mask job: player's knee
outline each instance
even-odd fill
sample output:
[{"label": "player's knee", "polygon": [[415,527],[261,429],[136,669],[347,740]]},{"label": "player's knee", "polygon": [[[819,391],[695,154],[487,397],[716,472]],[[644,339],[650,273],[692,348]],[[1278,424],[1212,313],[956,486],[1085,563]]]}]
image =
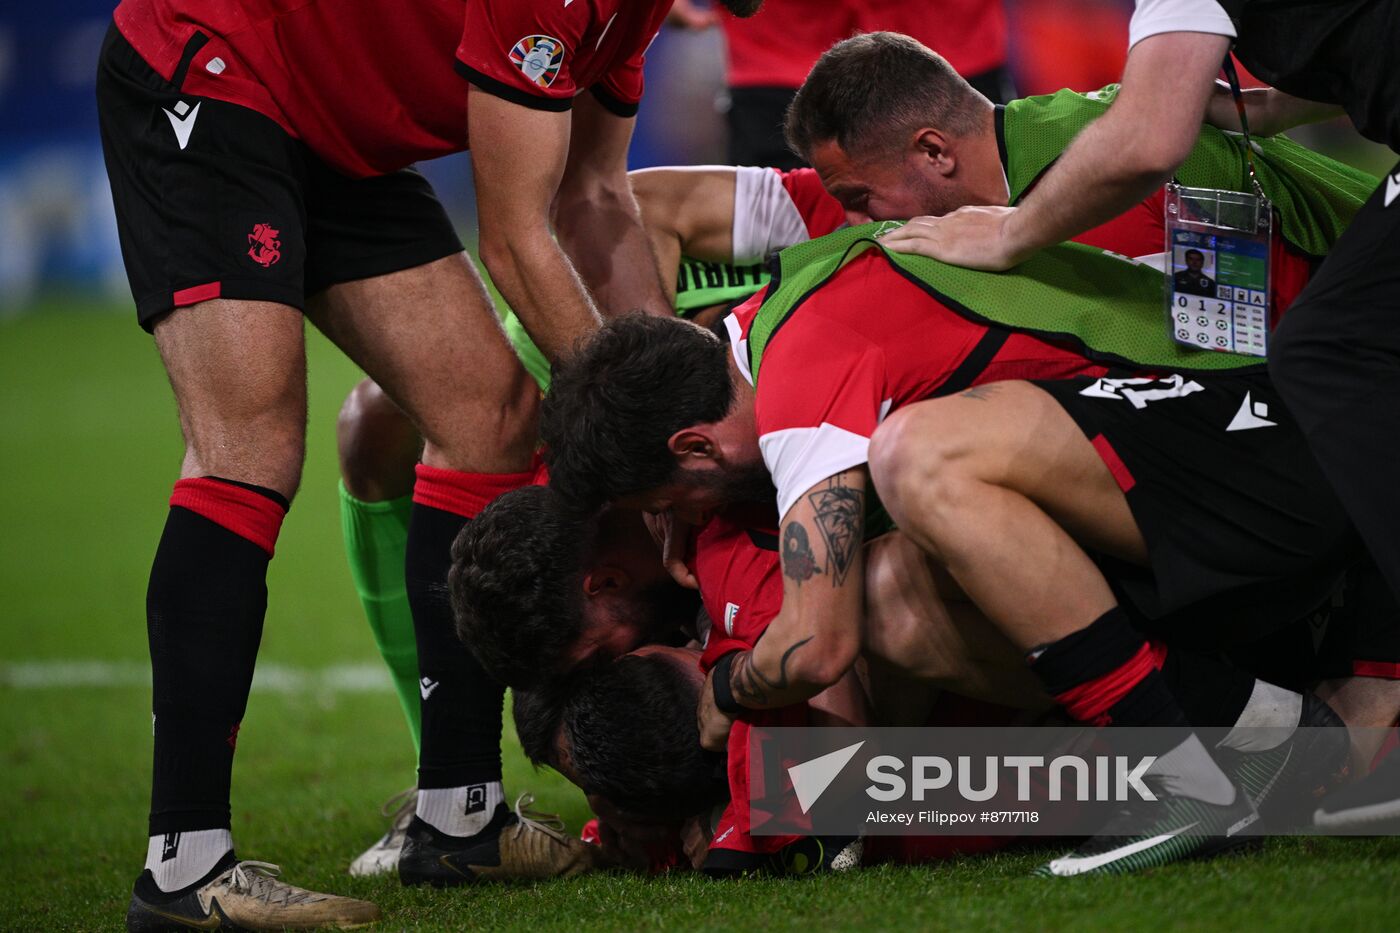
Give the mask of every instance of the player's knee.
[{"label": "player's knee", "polygon": [[894,413],[877,429],[871,439],[869,461],[873,482],[887,508],[902,520],[913,520],[923,524],[956,509],[966,498],[962,492],[970,478],[970,464],[956,419],[946,417],[936,401],[913,406]]},{"label": "player's knee", "polygon": [[212,476],[272,489],[290,500],[294,497],[300,482],[305,451],[304,430],[265,423],[260,424],[234,423],[211,424],[207,420],[195,427],[186,421],[187,440],[182,474],[186,476]]},{"label": "player's knee", "polygon": [[489,472],[506,468],[500,464],[527,462],[538,444],[539,389],[536,383],[521,369],[510,378],[493,383],[470,398],[430,413],[422,426],[425,439],[459,469],[471,469]]},{"label": "player's knee", "polygon": [[366,378],[352,389],[341,408],[337,422],[337,444],[342,479],[350,494],[363,501],[382,501],[407,495],[413,488],[415,466],[421,446],[421,437],[412,422],[372,380]]}]

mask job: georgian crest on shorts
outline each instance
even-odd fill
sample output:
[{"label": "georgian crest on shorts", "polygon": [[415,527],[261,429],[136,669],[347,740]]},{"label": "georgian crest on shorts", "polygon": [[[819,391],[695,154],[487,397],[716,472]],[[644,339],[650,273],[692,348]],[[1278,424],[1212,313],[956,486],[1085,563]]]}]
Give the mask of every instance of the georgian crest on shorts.
[{"label": "georgian crest on shorts", "polygon": [[564,45],[559,39],[543,35],[532,35],[520,39],[510,51],[510,59],[522,72],[526,77],[542,88],[550,87],[558,74],[564,54]]},{"label": "georgian crest on shorts", "polygon": [[247,237],[249,248],[247,254],[253,261],[266,268],[276,263],[280,258],[280,231],[266,223],[257,223]]}]

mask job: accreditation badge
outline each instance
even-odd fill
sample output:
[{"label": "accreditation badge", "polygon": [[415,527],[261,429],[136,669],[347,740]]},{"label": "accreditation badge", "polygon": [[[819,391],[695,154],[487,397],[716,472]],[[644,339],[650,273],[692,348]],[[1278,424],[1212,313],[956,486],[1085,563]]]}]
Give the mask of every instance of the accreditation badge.
[{"label": "accreditation badge", "polygon": [[1271,202],[1260,193],[1186,187],[1173,183],[1166,186],[1165,213],[1166,256],[1164,293],[1170,332],[1175,342],[1197,348],[1262,357],[1267,355],[1270,315],[1269,299],[1273,212]]}]

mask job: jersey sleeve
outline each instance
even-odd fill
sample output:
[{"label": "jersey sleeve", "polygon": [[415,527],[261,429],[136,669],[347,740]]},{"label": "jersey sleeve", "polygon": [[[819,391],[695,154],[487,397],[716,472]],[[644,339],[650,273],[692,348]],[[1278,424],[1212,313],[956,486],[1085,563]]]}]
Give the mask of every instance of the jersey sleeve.
[{"label": "jersey sleeve", "polygon": [[1129,24],[1129,49],[1147,37],[1170,32],[1194,32],[1214,34],[1235,38],[1236,30],[1229,16],[1217,0],[1138,0]]},{"label": "jersey sleeve", "polygon": [[839,201],[830,195],[823,186],[817,172],[809,167],[779,172],[784,188],[803,221],[810,238],[816,238],[830,233],[846,225],[845,213]]},{"label": "jersey sleeve", "polygon": [[693,569],[700,587],[701,597],[712,623],[705,639],[699,667],[706,672],[721,658],[732,651],[751,649],[781,608],[782,588],[776,536],[771,530],[753,529],[732,523],[722,515],[717,515],[695,536]]},{"label": "jersey sleeve", "polygon": [[646,45],[638,48],[630,55],[616,64],[598,81],[589,88],[594,96],[607,110],[619,117],[634,117],[638,111],[644,88],[644,72],[645,54],[650,45],[650,40]]},{"label": "jersey sleeve", "polygon": [[773,251],[809,240],[807,226],[785,184],[782,174],[767,168],[741,166],[736,168],[732,235],[734,264],[739,265],[764,261]]},{"label": "jersey sleeve", "polygon": [[758,376],[755,411],[761,452],[776,487],[778,515],[784,517],[804,492],[835,474],[866,463],[870,437],[890,407],[884,351],[866,337],[832,321],[808,313],[789,321],[768,345]]},{"label": "jersey sleeve", "polygon": [[587,17],[572,15],[565,4],[543,0],[476,0],[466,5],[464,28],[457,54],[457,68],[469,82],[488,93],[532,109],[569,111],[573,98],[580,90],[573,77],[573,58],[577,55]]}]

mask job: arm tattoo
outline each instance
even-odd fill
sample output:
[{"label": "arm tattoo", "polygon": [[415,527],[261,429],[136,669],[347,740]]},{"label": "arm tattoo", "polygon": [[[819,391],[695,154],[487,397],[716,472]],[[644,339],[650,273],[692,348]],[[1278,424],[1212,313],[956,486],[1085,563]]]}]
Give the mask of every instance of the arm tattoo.
[{"label": "arm tattoo", "polygon": [[839,477],[832,477],[826,489],[809,494],[808,498],[815,510],[817,526],[826,543],[828,552],[827,566],[834,587],[842,585],[858,550],[863,545],[865,497],[864,491],[844,486]]},{"label": "arm tattoo", "polygon": [[986,400],[996,393],[997,387],[996,383],[992,383],[972,387],[957,394],[961,397],[978,400]]},{"label": "arm tattoo", "polygon": [[786,690],[789,686],[787,665],[792,655],[799,649],[811,641],[812,635],[795,642],[786,649],[781,657],[778,676],[775,680],[767,678],[753,665],[753,651],[745,652],[739,655],[732,667],[731,678],[731,688],[734,695],[742,700],[749,701],[744,705],[765,706],[768,702],[768,690]]},{"label": "arm tattoo", "polygon": [[798,583],[806,582],[814,575],[821,572],[816,563],[805,528],[799,522],[791,522],[783,530],[783,536],[781,556],[781,563],[784,575]]}]

